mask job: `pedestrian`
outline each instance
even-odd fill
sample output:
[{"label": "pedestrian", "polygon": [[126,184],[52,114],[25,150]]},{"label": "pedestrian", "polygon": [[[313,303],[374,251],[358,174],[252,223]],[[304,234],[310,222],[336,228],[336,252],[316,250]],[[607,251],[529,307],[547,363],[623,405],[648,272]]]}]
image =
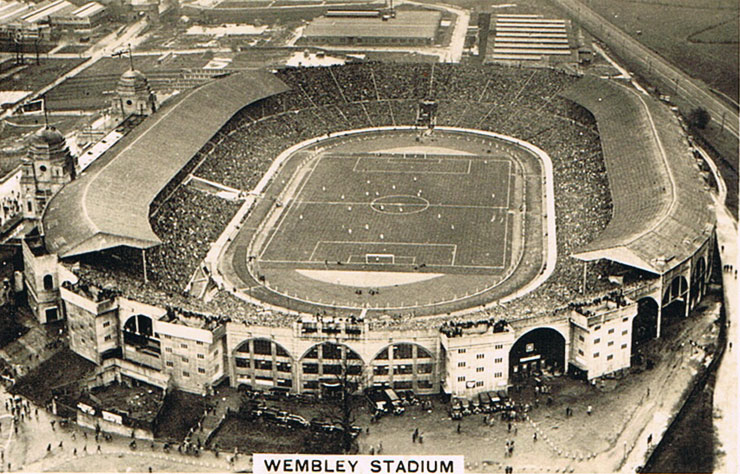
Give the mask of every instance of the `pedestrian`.
[{"label": "pedestrian", "polygon": [[86,443],[83,447],[83,452],[87,453],[87,450]]},{"label": "pedestrian", "polygon": [[64,440],[60,441],[58,447],[61,449],[63,449],[63,441]]},{"label": "pedestrian", "polygon": [[87,439],[87,435],[86,431],[83,431],[83,436],[86,441]]},{"label": "pedestrian", "polygon": [[418,437],[418,440],[420,444],[423,444],[423,435],[420,433]]},{"label": "pedestrian", "polygon": [[97,446],[96,452],[101,453],[102,451],[101,452],[101,447],[99,443]]},{"label": "pedestrian", "polygon": [[77,450],[76,446],[73,450],[73,456],[76,456],[77,454]]},{"label": "pedestrian", "polygon": [[729,344],[729,349],[731,352],[732,348],[732,341],[730,341]]},{"label": "pedestrian", "polygon": [[51,420],[50,423],[53,431],[54,429],[55,431],[54,425],[55,427],[55,420]]},{"label": "pedestrian", "polygon": [[381,443],[380,441],[378,448],[378,454],[381,454],[383,449],[382,441]]},{"label": "pedestrian", "polygon": [[76,432],[73,431],[71,436],[73,441],[76,440]]},{"label": "pedestrian", "polygon": [[38,408],[35,408],[35,416],[38,420]]},{"label": "pedestrian", "polygon": [[486,425],[488,424],[488,416],[486,415],[484,415],[483,420],[483,424]]},{"label": "pedestrian", "polygon": [[512,424],[510,421],[508,424],[508,432],[511,432]]},{"label": "pedestrian", "polygon": [[374,446],[371,446],[370,451],[370,455],[374,455],[375,454],[375,450]]},{"label": "pedestrian", "polygon": [[456,430],[458,434],[461,433],[461,424],[459,423],[458,422]]},{"label": "pedestrian", "polygon": [[590,416],[592,412],[592,407],[590,404],[587,408],[587,414]]},{"label": "pedestrian", "polygon": [[51,450],[51,444],[50,442],[47,446],[47,452],[50,452]]},{"label": "pedestrian", "polygon": [[534,432],[533,435],[533,441],[536,442],[537,440],[537,432]]},{"label": "pedestrian", "polygon": [[651,446],[652,442],[652,432],[647,438],[647,442],[648,446]]}]

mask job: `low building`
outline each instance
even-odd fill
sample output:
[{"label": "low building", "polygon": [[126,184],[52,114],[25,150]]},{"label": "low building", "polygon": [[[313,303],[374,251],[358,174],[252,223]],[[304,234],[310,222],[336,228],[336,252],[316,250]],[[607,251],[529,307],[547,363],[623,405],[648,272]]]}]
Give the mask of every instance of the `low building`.
[{"label": "low building", "polygon": [[95,2],[90,2],[72,10],[65,10],[59,13],[52,15],[51,19],[55,27],[77,30],[91,30],[98,26],[107,15],[107,8],[102,4]]},{"label": "low building", "polygon": [[405,11],[397,11],[395,16],[384,15],[372,16],[325,16],[314,19],[305,29],[302,41],[307,44],[334,45],[350,45],[425,46],[432,45],[436,42],[442,16],[441,12],[421,10]]}]

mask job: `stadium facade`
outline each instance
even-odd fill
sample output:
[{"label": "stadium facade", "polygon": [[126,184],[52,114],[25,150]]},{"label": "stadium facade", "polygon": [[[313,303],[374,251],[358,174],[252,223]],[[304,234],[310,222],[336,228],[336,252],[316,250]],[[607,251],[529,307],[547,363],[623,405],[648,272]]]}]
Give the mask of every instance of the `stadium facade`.
[{"label": "stadium facade", "polygon": [[[571,372],[593,379],[628,368],[637,342],[660,336],[661,325],[669,318],[685,317],[706,293],[714,252],[714,220],[708,197],[677,119],[659,103],[612,82],[593,78],[579,78],[563,95],[584,106],[597,120],[614,206],[613,218],[601,235],[572,254],[576,260],[613,262],[633,270],[642,277],[619,282],[619,289],[602,292],[528,318],[527,311],[500,309],[506,316],[457,321],[442,317],[440,324],[422,329],[392,329],[355,316],[317,314],[285,315],[283,324],[256,324],[229,314],[212,314],[184,309],[154,293],[150,298],[129,294],[114,286],[88,281],[77,273],[74,257],[98,254],[121,246],[143,251],[161,243],[149,224],[150,209],[191,171],[195,155],[241,109],[264,98],[281,94],[288,88],[272,74],[251,72],[231,75],[185,93],[150,116],[77,179],[66,185],[49,203],[43,217],[43,235],[31,235],[23,243],[25,285],[44,305],[36,314],[44,322],[50,307],[66,318],[71,349],[99,366],[99,377],[128,377],[159,386],[201,393],[226,380],[233,386],[317,393],[335,389],[343,374],[355,378],[360,386],[383,385],[425,393],[443,392],[460,395],[507,388],[519,377],[545,370],[555,373]],[[201,273],[212,276],[219,268],[200,268]],[[253,313],[270,313],[268,306],[252,308]]]}]

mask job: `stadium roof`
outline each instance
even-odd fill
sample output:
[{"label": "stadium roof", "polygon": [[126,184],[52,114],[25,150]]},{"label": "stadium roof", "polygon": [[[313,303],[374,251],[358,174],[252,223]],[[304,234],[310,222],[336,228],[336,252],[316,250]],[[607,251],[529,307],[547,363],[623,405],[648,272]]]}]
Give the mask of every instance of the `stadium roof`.
[{"label": "stadium roof", "polygon": [[586,76],[562,94],[593,112],[598,125],[614,208],[612,218],[605,230],[592,242],[579,249],[573,256],[584,261],[607,259],[662,275],[692,256],[713,233],[715,222],[710,199],[678,122],[669,109],[655,100],[617,83]]},{"label": "stadium roof", "polygon": [[385,20],[379,17],[372,18],[364,17],[320,17],[313,20],[306,28],[303,35],[307,38],[346,37],[379,38],[435,38],[441,18],[441,13],[434,11],[396,11],[396,17]]},{"label": "stadium roof", "polygon": [[267,72],[239,72],[182,93],[156,113],[150,116],[97,160],[76,180],[68,184],[51,200],[44,213],[43,223],[48,251],[66,257],[98,251],[123,245],[143,249],[161,243],[149,225],[149,207],[158,194],[225,123],[238,111],[250,103],[287,90],[283,83]]}]

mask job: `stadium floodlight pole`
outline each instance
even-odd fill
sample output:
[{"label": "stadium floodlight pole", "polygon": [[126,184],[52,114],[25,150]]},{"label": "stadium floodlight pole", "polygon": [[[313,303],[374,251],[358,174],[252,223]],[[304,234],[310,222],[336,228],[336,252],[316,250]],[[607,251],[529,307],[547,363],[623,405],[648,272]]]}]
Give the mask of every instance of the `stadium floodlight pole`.
[{"label": "stadium floodlight pole", "polygon": [[583,271],[583,275],[582,288],[581,293],[584,294],[586,293],[587,270],[587,266],[588,262],[584,260]]},{"label": "stadium floodlight pole", "polygon": [[147,273],[146,258],[145,249],[142,249],[142,257],[143,267],[144,283],[147,284],[148,282]]}]

